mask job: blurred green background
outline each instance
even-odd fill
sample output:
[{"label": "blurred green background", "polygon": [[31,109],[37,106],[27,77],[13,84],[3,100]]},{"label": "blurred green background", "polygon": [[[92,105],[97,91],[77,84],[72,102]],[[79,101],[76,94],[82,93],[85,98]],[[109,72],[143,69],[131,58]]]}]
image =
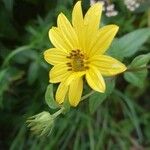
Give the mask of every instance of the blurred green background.
[{"label": "blurred green background", "polygon": [[[52,133],[49,137],[44,137],[40,138],[33,136],[27,127],[25,122],[28,117],[44,110],[49,110],[49,109],[45,102],[45,91],[48,84],[48,71],[50,70],[51,66],[46,63],[43,58],[43,52],[52,46],[48,38],[48,31],[52,26],[56,25],[56,20],[59,13],[64,12],[67,17],[71,20],[71,12],[76,0],[5,0],[1,0],[0,3],[0,150],[21,150],[25,149],[32,150],[81,150],[79,149],[86,150],[141,150],[150,149],[150,72],[142,88],[139,88],[126,82],[121,74],[117,79],[116,87],[121,91],[114,91],[101,105],[98,103],[94,110],[89,109],[89,99],[83,102],[75,109],[70,110],[65,116],[62,115],[57,121],[54,129]],[[114,0],[115,7],[118,11],[118,15],[114,17],[107,17],[103,12],[102,24],[116,24],[121,27],[117,36],[120,37],[137,29],[148,27],[150,24],[150,19],[149,2],[145,1],[138,9],[131,13],[126,7],[123,0]],[[150,40],[147,39],[138,52],[131,57],[125,60],[126,65],[130,63],[134,57],[140,54],[145,54],[150,52]],[[87,0],[83,0],[83,10],[86,11],[90,5],[90,1]],[[135,40],[135,46],[137,41]]]}]

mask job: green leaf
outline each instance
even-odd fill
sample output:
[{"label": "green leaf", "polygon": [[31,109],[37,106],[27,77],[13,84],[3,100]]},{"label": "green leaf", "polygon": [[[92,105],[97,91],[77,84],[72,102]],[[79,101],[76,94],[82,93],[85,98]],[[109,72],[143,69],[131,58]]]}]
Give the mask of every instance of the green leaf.
[{"label": "green leaf", "polygon": [[135,86],[140,87],[138,88],[143,88],[144,84],[144,79],[145,79],[147,75],[147,71],[145,70],[143,71],[139,71],[135,73],[129,72],[125,73],[124,76],[125,80],[134,85]]},{"label": "green leaf", "polygon": [[129,67],[132,68],[134,68],[145,67],[150,60],[150,53],[146,54],[140,55],[135,58],[134,59],[131,63]]},{"label": "green leaf", "polygon": [[2,70],[0,70],[0,107],[3,107],[3,96],[4,92],[8,90],[9,89],[9,85],[13,82],[17,80],[21,79],[24,74],[24,72],[14,67],[8,67],[10,68],[6,68]]},{"label": "green leaf", "polygon": [[7,70],[8,69],[3,69],[5,70],[0,70],[0,107],[1,109],[3,105],[2,101],[3,103],[3,95],[4,91],[8,89],[8,81],[6,80]]},{"label": "green leaf", "polygon": [[22,46],[18,48],[17,48],[10,53],[9,52],[8,57],[7,55],[2,65],[3,69],[4,68],[8,65],[10,60],[16,55],[22,52],[30,50],[31,46],[29,45],[24,45],[26,46]]},{"label": "green leaf", "polygon": [[39,65],[37,62],[33,62],[30,66],[28,72],[28,79],[27,77],[28,81],[28,82],[30,85],[34,83],[34,82],[37,78],[38,77]]},{"label": "green leaf", "polygon": [[6,68],[2,70],[0,70],[0,85],[2,85],[4,80],[3,78],[6,76],[7,72],[7,68]]},{"label": "green leaf", "polygon": [[134,55],[140,48],[148,39],[150,36],[150,29],[148,28],[142,28],[144,29],[139,29],[127,34],[120,38],[114,41],[108,52],[111,55],[115,57],[123,59],[125,57],[130,57]]},{"label": "green leaf", "polygon": [[142,88],[144,86],[144,82],[147,76],[148,72],[146,68],[147,63],[150,61],[150,53],[148,54],[146,54],[138,56],[134,59],[128,67],[129,69],[129,71],[124,73],[124,77],[126,81],[127,81],[135,86]]},{"label": "green leaf", "polygon": [[6,9],[12,13],[14,0],[3,0],[4,6],[5,4]]},{"label": "green leaf", "polygon": [[127,107],[126,112],[133,124],[136,130],[137,134],[139,138],[139,141],[142,141],[143,137],[140,125],[140,121],[139,116],[138,116],[135,108],[135,104],[133,103],[134,101],[122,93],[118,90],[114,90],[114,93],[116,93],[116,95],[122,99],[125,103],[128,108]]},{"label": "green leaf", "polygon": [[69,100],[67,95],[66,97],[63,104],[64,109],[63,114],[67,114],[65,113],[69,112],[70,108],[70,105]]},{"label": "green leaf", "polygon": [[108,96],[111,94],[115,86],[115,80],[113,79],[110,79],[106,80],[106,92],[104,93],[95,92],[94,94],[90,96],[89,101],[89,109],[92,114],[97,110],[100,105],[107,97]]},{"label": "green leaf", "polygon": [[55,100],[53,94],[53,84],[49,84],[47,87],[47,89],[45,95],[45,99],[46,103],[50,108],[55,109],[60,107]]},{"label": "green leaf", "polygon": [[20,130],[19,130],[17,134],[13,140],[10,147],[10,150],[23,149],[24,142],[25,138],[24,140],[25,136],[25,132],[26,130],[25,126],[22,126]]}]

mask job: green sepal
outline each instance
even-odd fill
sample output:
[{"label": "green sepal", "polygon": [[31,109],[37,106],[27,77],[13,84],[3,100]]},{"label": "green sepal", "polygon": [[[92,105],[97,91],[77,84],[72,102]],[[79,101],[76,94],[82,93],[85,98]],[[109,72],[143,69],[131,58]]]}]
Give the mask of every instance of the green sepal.
[{"label": "green sepal", "polygon": [[124,75],[125,80],[133,85],[138,87],[141,88],[144,86],[144,82],[147,76],[148,72],[146,68],[146,66],[150,60],[150,53],[142,55],[136,57],[131,63],[128,67],[128,70],[130,71],[125,72]]},{"label": "green sepal", "polygon": [[53,84],[49,84],[47,87],[47,89],[45,93],[45,101],[48,106],[52,109],[60,108],[60,107],[57,103],[54,98],[53,89]]}]

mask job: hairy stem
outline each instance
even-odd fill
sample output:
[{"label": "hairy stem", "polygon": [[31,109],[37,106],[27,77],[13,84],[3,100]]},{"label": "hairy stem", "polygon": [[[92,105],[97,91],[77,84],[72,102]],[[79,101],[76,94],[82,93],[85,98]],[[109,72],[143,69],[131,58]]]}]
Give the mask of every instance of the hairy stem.
[{"label": "hairy stem", "polygon": [[84,100],[96,92],[92,90],[93,91],[91,91],[87,94],[82,97],[81,100],[81,101]]},{"label": "hairy stem", "polygon": [[52,116],[55,118],[61,114],[64,110],[64,107],[62,107],[62,108],[53,114]]}]

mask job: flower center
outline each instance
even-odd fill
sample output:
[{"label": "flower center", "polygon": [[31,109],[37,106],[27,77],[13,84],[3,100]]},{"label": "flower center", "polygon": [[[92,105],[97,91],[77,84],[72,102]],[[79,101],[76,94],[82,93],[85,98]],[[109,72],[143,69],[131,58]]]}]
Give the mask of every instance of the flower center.
[{"label": "flower center", "polygon": [[67,63],[68,69],[68,71],[73,71],[77,72],[80,71],[84,71],[89,68],[87,65],[88,64],[87,59],[85,56],[85,55],[82,54],[80,50],[73,50],[71,51],[69,56],[66,57],[69,58],[71,61]]}]

